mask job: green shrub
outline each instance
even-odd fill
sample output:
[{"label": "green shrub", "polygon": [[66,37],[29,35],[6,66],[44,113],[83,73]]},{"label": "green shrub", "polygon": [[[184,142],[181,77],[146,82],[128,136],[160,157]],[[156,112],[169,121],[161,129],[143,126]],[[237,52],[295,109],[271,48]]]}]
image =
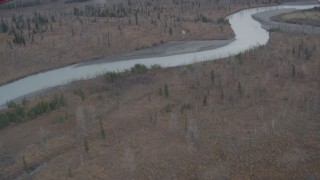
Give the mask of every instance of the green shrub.
[{"label": "green shrub", "polygon": [[158,92],[161,97],[163,94],[163,92],[162,87],[160,87]]},{"label": "green shrub", "polygon": [[168,104],[167,104],[165,108],[165,112],[167,113],[172,112],[172,107],[173,109],[172,105]]},{"label": "green shrub", "polygon": [[134,74],[142,74],[147,72],[148,70],[148,69],[145,65],[141,64],[135,64],[131,69],[131,73]]},{"label": "green shrub", "polygon": [[54,119],[54,123],[59,124],[64,122],[69,118],[69,114],[67,113],[64,114],[59,116],[58,117],[55,121]]},{"label": "green shrub", "polygon": [[151,69],[154,70],[161,69],[162,68],[159,64],[155,64],[151,66]]},{"label": "green shrub", "polygon": [[83,101],[85,100],[85,94],[81,88],[78,89],[73,91],[75,95],[76,95],[80,96]]},{"label": "green shrub", "polygon": [[59,108],[66,105],[65,99],[64,99],[63,95],[57,96],[59,95],[55,95],[55,96],[52,100],[48,101],[41,101],[39,102],[29,110],[28,111],[28,117],[31,119],[35,118],[35,117],[40,115],[51,111]]},{"label": "green shrub", "polygon": [[112,71],[113,72],[107,72],[104,76],[106,81],[112,83],[117,79],[120,77],[120,73]]},{"label": "green shrub", "polygon": [[100,133],[102,138],[105,139],[106,137],[105,136],[105,132],[102,122],[101,118],[99,122],[100,128]]},{"label": "green shrub", "polygon": [[83,144],[86,152],[88,153],[89,151],[89,144],[87,138],[84,138],[84,143]]},{"label": "green shrub", "polygon": [[25,38],[24,38],[22,30],[18,31],[14,30],[13,32],[14,36],[13,43],[21,45],[26,45]]},{"label": "green shrub", "polygon": [[217,23],[219,24],[223,24],[227,25],[230,24],[229,20],[222,17],[220,18],[218,18]]},{"label": "green shrub", "polygon": [[206,106],[207,104],[207,95],[205,95],[203,99],[203,106]]},{"label": "green shrub", "polygon": [[220,97],[222,101],[224,98],[224,92],[222,87],[221,90]]},{"label": "green shrub", "polygon": [[213,69],[211,72],[211,80],[213,85],[214,85],[215,79],[215,73]]},{"label": "green shrub", "polygon": [[295,65],[292,65],[292,69],[291,74],[292,80],[294,80],[296,75]]},{"label": "green shrub", "polygon": [[[57,94],[53,99],[46,101],[40,101],[29,109],[24,105],[18,104],[12,101],[8,102],[7,105],[8,109],[7,110],[0,113],[0,129],[4,128],[12,122],[17,123],[33,119],[40,115],[51,111],[59,108],[66,105],[66,101],[63,95],[58,96]],[[25,104],[27,103],[22,103]]]},{"label": "green shrub", "polygon": [[281,32],[280,27],[271,27],[271,29],[270,27],[268,31],[271,32],[280,32],[280,30]]},{"label": "green shrub", "polygon": [[30,168],[28,166],[24,156],[22,158],[23,163],[23,167],[24,171],[28,174],[30,174]]},{"label": "green shrub", "polygon": [[238,84],[238,93],[241,98],[243,94],[243,91],[240,81]]},{"label": "green shrub", "polygon": [[68,176],[69,178],[73,177],[72,169],[69,167],[68,170]]},{"label": "green shrub", "polygon": [[194,72],[195,69],[194,65],[190,64],[186,66],[188,67],[187,68],[190,72]]},{"label": "green shrub", "polygon": [[169,85],[165,84],[164,89],[164,93],[167,98],[169,95],[169,91],[168,86]]},{"label": "green shrub", "polygon": [[8,22],[5,22],[1,17],[0,28],[0,32],[4,33],[8,32],[9,29]]},{"label": "green shrub", "polygon": [[181,107],[180,111],[182,115],[186,109],[191,109],[191,104],[189,103],[186,104],[185,102]]},{"label": "green shrub", "polygon": [[243,63],[242,53],[240,53],[236,55],[236,59],[237,59],[239,64],[242,65]]},{"label": "green shrub", "polygon": [[0,129],[1,129],[5,127],[9,124],[9,118],[4,114],[0,114]]}]

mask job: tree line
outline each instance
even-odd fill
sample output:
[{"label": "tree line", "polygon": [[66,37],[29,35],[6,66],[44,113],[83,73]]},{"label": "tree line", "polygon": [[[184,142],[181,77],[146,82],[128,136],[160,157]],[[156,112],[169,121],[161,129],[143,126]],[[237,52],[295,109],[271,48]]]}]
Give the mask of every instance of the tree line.
[{"label": "tree line", "polygon": [[11,101],[7,103],[7,110],[0,112],[0,129],[1,129],[7,126],[11,123],[18,123],[27,121],[35,118],[41,115],[60,108],[64,106],[66,106],[66,101],[65,97],[61,94],[62,95],[55,95],[53,99],[47,100],[42,100],[33,106],[29,108],[27,106],[27,102],[25,99],[21,104]]}]

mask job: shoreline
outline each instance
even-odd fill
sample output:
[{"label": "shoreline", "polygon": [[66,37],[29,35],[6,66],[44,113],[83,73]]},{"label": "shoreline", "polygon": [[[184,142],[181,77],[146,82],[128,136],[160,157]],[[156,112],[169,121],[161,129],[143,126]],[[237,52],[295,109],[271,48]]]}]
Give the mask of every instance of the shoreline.
[{"label": "shoreline", "polygon": [[[89,64],[96,64],[110,62],[121,61],[125,60],[142,59],[152,57],[161,57],[173,55],[183,54],[203,51],[211,49],[216,49],[220,47],[225,46],[231,43],[235,40],[235,36],[228,39],[202,40],[178,41],[170,41],[151,47],[139,50],[136,50],[128,53],[115,55],[111,56],[101,57],[97,57],[77,62],[70,63],[42,70],[32,73],[27,74],[23,76],[0,83],[0,87],[25,78],[31,76],[53,70],[75,65],[81,66]],[[259,13],[251,17],[260,23],[265,30],[267,24],[264,20],[256,16],[257,15],[262,14],[259,16],[267,16],[263,13],[269,12],[270,14],[270,11]],[[280,4],[283,5],[309,5],[310,3],[314,4],[314,1],[299,1],[295,2],[291,2]],[[255,6],[244,8],[230,13],[225,16],[225,19],[232,14],[236,13],[240,11],[252,8],[265,7],[276,6],[276,4],[270,4],[272,5]],[[192,45],[196,45],[196,47],[192,47]],[[178,50],[178,52],[174,52],[174,50]],[[282,11],[280,10],[273,10],[276,11]],[[288,24],[287,22],[282,24]],[[319,28],[319,34],[320,32],[320,26]],[[174,47],[176,49],[170,49]],[[294,25],[297,26],[302,26],[300,25]],[[283,10],[288,10],[287,8]],[[296,9],[291,9],[292,11]],[[170,52],[165,52],[167,50]],[[162,50],[163,47],[165,50]],[[268,18],[269,16],[265,17]]]},{"label": "shoreline", "polygon": [[[230,38],[222,39],[218,39],[196,40],[175,40],[167,41],[161,44],[157,44],[156,46],[152,46],[147,48],[132,51],[124,54],[120,54],[107,56],[100,56],[83,60],[56,66],[56,67],[45,68],[45,69],[30,73],[28,73],[22,76],[5,81],[0,83],[0,87],[11,83],[25,78],[31,76],[45,72],[74,65],[79,64],[79,65],[84,64],[92,64],[97,63],[111,62],[125,60],[124,57],[133,55],[141,51],[148,51],[161,45],[170,43],[175,42],[179,42],[182,44],[186,44],[192,42],[204,42],[217,41],[215,42],[211,42],[211,46],[214,46],[213,50],[214,49],[227,45],[235,40],[235,35],[233,34]],[[271,4],[269,5],[260,5],[243,8],[229,12],[230,13],[226,14],[224,18],[226,18],[231,15],[243,10],[253,8],[262,7],[273,6],[277,4]],[[198,51],[183,52],[185,53],[189,53],[202,51],[209,50],[208,48],[205,48]],[[150,55],[149,57],[163,57],[166,55],[158,55],[154,56]],[[224,42],[217,42],[220,41],[228,41],[228,43]],[[142,58],[146,58],[146,56],[142,56]],[[136,57],[137,60],[140,57]],[[171,54],[169,55],[173,55],[175,54]],[[178,54],[180,53],[175,53]]]},{"label": "shoreline", "polygon": [[[110,62],[127,61],[138,59],[142,59],[154,57],[163,57],[175,55],[184,54],[216,49],[227,45],[235,41],[235,38],[229,38],[231,39],[217,40],[210,40],[198,41],[200,40],[192,41],[171,41],[148,48],[134,51],[129,53],[118,55],[111,56],[107,57],[97,57],[93,59],[80,62],[71,63],[67,65],[64,65],[39,72],[33,73],[10,81],[0,85],[0,87],[25,78],[35,75],[62,68],[65,68],[71,66],[83,66],[93,64],[101,64]],[[30,93],[19,97],[11,101],[18,102],[24,99],[30,100],[32,98],[36,96],[43,95],[54,90],[63,88],[66,85],[56,85],[58,86],[50,87],[46,88],[39,91]],[[0,110],[6,107],[6,103],[0,106]],[[80,79],[76,81],[81,81]]]},{"label": "shoreline", "polygon": [[[278,16],[282,14],[289,13],[300,10],[298,9],[293,8],[289,8],[287,9],[282,9],[267,11],[259,13],[252,15],[252,18],[261,23],[262,27],[263,28],[269,31],[275,29],[273,30],[278,30],[286,32],[295,33],[300,33],[312,35],[316,35],[320,34],[320,27],[309,25],[304,25],[289,23],[276,21],[272,19],[273,17]],[[308,5],[315,4],[315,2],[311,1],[304,2],[298,1],[300,2],[295,2],[295,4],[302,5]],[[287,5],[291,5],[294,3],[290,3]],[[283,4],[286,5],[288,4]]]},{"label": "shoreline", "polygon": [[91,61],[87,61],[78,63],[79,65],[80,66],[93,64],[97,64],[111,62],[131,60],[137,59],[141,59],[161,57],[183,54],[199,52],[203,51],[216,49],[227,45],[235,41],[235,38],[229,38],[231,39],[219,40],[211,40],[197,41],[199,40],[191,41],[171,41],[148,48],[135,51],[129,53],[112,56],[106,57],[99,59]]},{"label": "shoreline", "polygon": [[[137,59],[141,59],[153,57],[162,57],[181,54],[197,52],[208,50],[217,48],[227,45],[233,42],[236,39],[233,37],[229,39],[213,40],[207,40],[201,41],[197,40],[187,41],[170,41],[151,47],[139,50],[133,51],[128,53],[110,56],[104,57],[97,57],[90,59],[77,62],[70,63],[59,66],[46,69],[13,79],[0,84],[0,87],[11,83],[25,78],[31,76],[43,73],[49,71],[67,67],[75,65],[81,66],[89,64],[98,64],[102,63],[120,61]],[[190,43],[193,44],[197,44],[197,47],[192,49],[191,50],[191,46],[187,47],[189,51],[185,52],[181,52],[185,46]],[[176,53],[169,49],[172,45],[170,44],[174,44],[177,46],[174,48],[183,48],[181,49],[177,49],[181,51]],[[170,50],[170,52],[166,54],[159,54],[162,53],[167,53],[165,52],[159,52],[163,48]],[[152,55],[152,51],[159,51]]]}]

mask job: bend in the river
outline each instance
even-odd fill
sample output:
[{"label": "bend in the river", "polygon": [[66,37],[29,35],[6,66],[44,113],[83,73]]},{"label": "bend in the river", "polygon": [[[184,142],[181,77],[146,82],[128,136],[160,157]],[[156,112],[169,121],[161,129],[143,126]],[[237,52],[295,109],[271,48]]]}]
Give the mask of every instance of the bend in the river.
[{"label": "bend in the river", "polygon": [[268,7],[261,7],[242,10],[227,17],[235,34],[235,41],[225,46],[215,49],[198,52],[158,57],[135,59],[130,59],[118,61],[101,63],[93,63],[87,64],[81,63],[29,76],[7,84],[0,86],[0,107],[3,107],[9,101],[24,97],[46,89],[66,84],[72,81],[91,78],[108,71],[121,71],[129,68],[138,63],[144,64],[150,66],[157,63],[163,67],[170,67],[194,63],[197,62],[217,59],[234,55],[260,45],[264,45],[268,42],[269,34],[266,30],[262,28],[260,23],[253,19],[252,15],[260,12],[279,9],[288,8],[305,9],[314,7],[316,4],[313,5],[283,5]]}]

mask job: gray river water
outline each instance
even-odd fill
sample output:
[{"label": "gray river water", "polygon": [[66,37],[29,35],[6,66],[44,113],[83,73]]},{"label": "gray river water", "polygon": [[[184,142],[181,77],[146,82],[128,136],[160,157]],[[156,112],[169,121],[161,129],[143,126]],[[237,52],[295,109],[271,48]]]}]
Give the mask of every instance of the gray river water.
[{"label": "gray river water", "polygon": [[66,84],[76,80],[85,79],[89,79],[108,71],[122,71],[129,68],[138,63],[150,66],[157,63],[163,67],[170,67],[189,64],[197,62],[217,59],[234,55],[254,47],[267,44],[269,38],[269,34],[266,30],[262,28],[260,23],[253,19],[251,15],[261,12],[266,11],[287,8],[305,9],[314,7],[315,5],[298,6],[294,5],[281,5],[279,6],[253,8],[240,11],[227,17],[235,34],[235,41],[225,46],[212,50],[183,54],[161,57],[138,59],[131,59],[111,62],[99,63],[81,63],[29,76],[19,80],[0,86],[0,107],[3,107],[9,101],[17,99],[50,88]]}]

